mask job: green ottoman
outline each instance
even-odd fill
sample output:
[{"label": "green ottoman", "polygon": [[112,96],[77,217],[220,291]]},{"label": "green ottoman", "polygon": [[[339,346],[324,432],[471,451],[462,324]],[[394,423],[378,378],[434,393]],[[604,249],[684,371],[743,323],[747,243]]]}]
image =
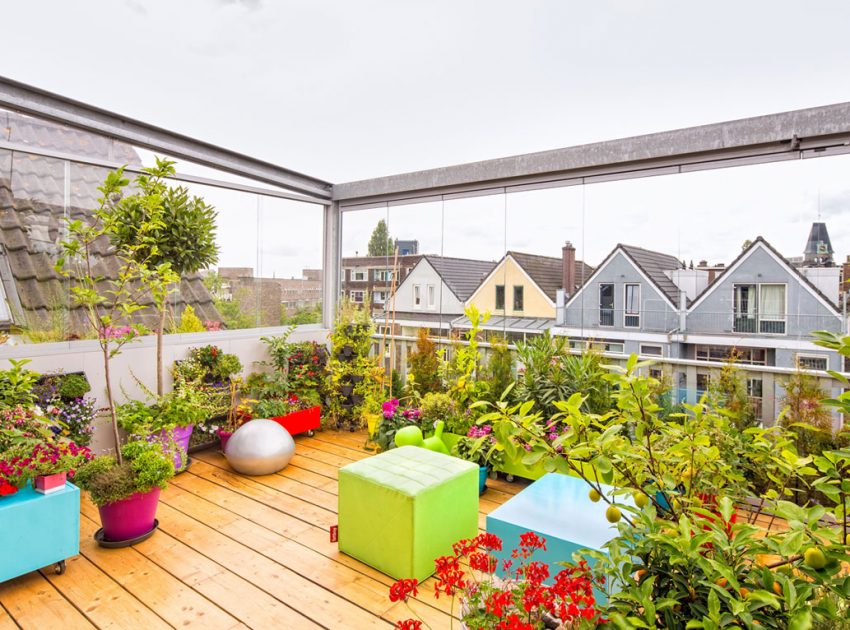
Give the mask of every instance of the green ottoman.
[{"label": "green ottoman", "polygon": [[479,467],[463,460],[414,446],[404,446],[348,465],[339,469],[339,519],[338,542],[341,551],[396,579],[415,578],[421,581],[434,573],[434,558],[449,554],[453,543],[460,539],[474,537],[478,532],[478,491]]}]

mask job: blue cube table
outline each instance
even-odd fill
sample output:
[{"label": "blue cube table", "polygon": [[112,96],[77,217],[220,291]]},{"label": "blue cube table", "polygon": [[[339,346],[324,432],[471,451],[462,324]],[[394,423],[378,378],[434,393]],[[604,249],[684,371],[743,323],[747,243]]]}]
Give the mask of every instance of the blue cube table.
[{"label": "blue cube table", "polygon": [[76,486],[66,482],[65,488],[47,495],[36,493],[29,485],[12,495],[0,499],[0,578],[2,582],[55,563],[58,571],[63,573],[66,559],[79,554],[80,522],[80,492]]},{"label": "blue cube table", "polygon": [[[602,546],[617,535],[616,526],[609,523],[604,515],[608,504],[603,501],[593,503],[588,496],[589,486],[579,478],[556,473],[548,473],[486,516],[486,531],[500,537],[503,542],[503,551],[495,553],[499,561],[498,573],[503,575],[502,563],[519,544],[520,534],[531,531],[546,539],[547,551],[536,551],[532,559],[547,563],[552,577],[564,568],[557,562],[572,562],[573,553],[581,549],[602,550]],[[607,595],[597,589],[596,596],[599,602],[607,601]],[[632,504],[631,498],[618,497],[618,502]],[[613,491],[613,487],[602,485],[606,494]],[[592,565],[592,560],[588,558],[588,563]],[[514,560],[514,569],[518,561]]]}]

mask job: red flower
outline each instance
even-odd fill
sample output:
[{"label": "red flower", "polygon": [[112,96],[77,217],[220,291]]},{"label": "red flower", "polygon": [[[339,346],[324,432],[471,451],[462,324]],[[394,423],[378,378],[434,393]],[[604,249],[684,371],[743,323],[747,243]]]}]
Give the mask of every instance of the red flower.
[{"label": "red flower", "polygon": [[517,614],[514,613],[509,615],[507,619],[499,622],[496,627],[497,630],[534,630],[534,626],[530,623],[523,622]]},{"label": "red flower", "polygon": [[411,619],[406,620],[398,621],[395,626],[396,630],[420,630],[422,627],[422,621]]},{"label": "red flower", "polygon": [[505,609],[513,604],[513,594],[509,591],[501,591],[490,594],[485,603],[485,608],[488,614],[492,614],[499,618],[501,618]]},{"label": "red flower", "polygon": [[483,533],[478,536],[480,546],[482,546],[486,549],[489,550],[502,551],[502,540],[497,535],[490,533]]},{"label": "red flower", "polygon": [[406,601],[409,596],[418,596],[418,579],[401,579],[393,584],[390,589],[390,600],[393,602],[402,601],[402,600]]},{"label": "red flower", "polygon": [[4,481],[0,481],[0,496],[8,496],[13,494],[19,491],[17,487],[8,483]]},{"label": "red flower", "polygon": [[496,570],[497,564],[497,559],[485,552],[475,552],[469,555],[469,562],[472,569],[487,573],[492,573]]}]

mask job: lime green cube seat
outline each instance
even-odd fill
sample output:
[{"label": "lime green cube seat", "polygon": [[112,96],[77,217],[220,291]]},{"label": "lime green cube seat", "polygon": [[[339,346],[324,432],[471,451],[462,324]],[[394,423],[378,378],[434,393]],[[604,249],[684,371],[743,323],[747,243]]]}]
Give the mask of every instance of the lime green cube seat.
[{"label": "lime green cube seat", "polygon": [[339,519],[338,540],[339,550],[396,579],[415,578],[421,581],[434,573],[434,559],[451,553],[453,543],[460,539],[474,537],[478,531],[478,497],[479,467],[463,460],[414,446],[404,446],[348,465],[339,469]]}]

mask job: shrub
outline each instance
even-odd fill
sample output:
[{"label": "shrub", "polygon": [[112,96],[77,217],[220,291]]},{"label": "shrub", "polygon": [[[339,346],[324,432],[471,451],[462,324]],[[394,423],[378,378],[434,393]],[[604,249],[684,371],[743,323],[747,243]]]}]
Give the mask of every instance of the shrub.
[{"label": "shrub", "polygon": [[101,506],[119,501],[137,493],[146,493],[156,487],[165,489],[169,480],[173,477],[175,472],[173,461],[165,456],[159,444],[142,441],[135,441],[126,443],[122,448],[123,463],[119,464],[112,455],[98,457],[80,468],[74,478],[75,484],[90,494],[92,502],[97,506]]},{"label": "shrub", "polygon": [[[439,371],[441,366],[435,343],[428,335],[428,330],[420,327],[417,332],[416,348],[408,355],[408,371],[413,377],[416,387],[420,394],[440,391],[442,387]],[[401,391],[394,388],[394,392],[398,393]]]},{"label": "shrub", "polygon": [[424,395],[421,400],[420,406],[423,424],[427,424],[431,426],[437,421],[441,420],[445,422],[446,431],[452,433],[463,435],[468,431],[470,422],[460,416],[457,405],[453,399],[447,394],[438,392],[436,393],[432,392]]},{"label": "shrub", "polygon": [[203,323],[195,314],[194,309],[191,305],[187,305],[181,315],[179,324],[175,332],[178,333],[191,333],[206,332],[206,328]]},{"label": "shrub", "polygon": [[56,393],[64,400],[73,400],[81,398],[92,389],[85,375],[80,374],[59,375],[58,380]]}]

